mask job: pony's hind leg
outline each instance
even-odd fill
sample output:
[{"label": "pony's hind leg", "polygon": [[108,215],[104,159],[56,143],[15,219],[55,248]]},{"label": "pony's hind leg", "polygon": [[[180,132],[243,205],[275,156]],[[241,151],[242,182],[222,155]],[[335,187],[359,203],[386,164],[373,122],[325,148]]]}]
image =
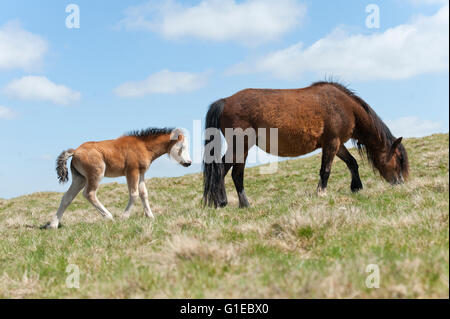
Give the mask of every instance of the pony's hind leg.
[{"label": "pony's hind leg", "polygon": [[247,139],[243,138],[244,144],[238,147],[237,139],[234,139],[233,144],[236,145],[236,149],[232,149],[233,153],[232,176],[233,181],[238,195],[239,203],[240,208],[250,207],[244,188],[244,173],[245,165],[248,154],[249,149],[255,145],[256,140],[251,140],[250,137]]},{"label": "pony's hind leg", "polygon": [[317,189],[317,193],[320,197],[326,194],[326,190],[327,184],[331,170],[332,163],[340,145],[339,139],[333,139],[325,144],[322,148],[322,157],[320,173],[320,180]]},{"label": "pony's hind leg", "polygon": [[245,163],[237,163],[233,165],[232,174],[232,176],[235,187],[238,194],[239,202],[239,207],[242,208],[248,207],[250,206],[244,189],[244,175]]},{"label": "pony's hind leg", "polygon": [[129,171],[126,175],[129,193],[129,201],[127,206],[123,214],[123,218],[128,218],[130,215],[133,206],[135,201],[138,199],[139,195],[139,189],[138,191],[139,185],[139,171],[135,170],[137,171],[132,170],[134,171]]},{"label": "pony's hind leg", "polygon": [[97,191],[100,181],[103,176],[102,175],[92,176],[92,175],[87,178],[87,184],[83,192],[83,194],[88,201],[96,208],[103,217],[108,219],[110,220],[114,220],[113,216],[112,215],[102,204],[98,199],[97,196]]},{"label": "pony's hind leg", "polygon": [[139,177],[139,195],[141,199],[142,203],[144,207],[144,212],[146,216],[150,218],[154,218],[154,216],[151,210],[148,199],[148,194],[145,182],[145,177],[144,173],[141,173]]},{"label": "pony's hind leg", "polygon": [[41,227],[44,228],[54,229],[58,228],[60,222],[65,211],[70,204],[77,195],[83,188],[86,182],[85,177],[72,168],[72,183],[67,192],[63,196],[58,209],[51,222]]},{"label": "pony's hind leg", "polygon": [[222,190],[221,198],[221,202],[219,203],[219,207],[225,207],[228,203],[226,191],[225,186],[225,177],[228,173],[231,168],[233,167],[234,163],[229,163],[226,161],[226,157],[225,154],[222,158],[223,167],[223,171],[222,178],[220,182],[222,186],[221,188]]},{"label": "pony's hind leg", "polygon": [[358,169],[358,165],[356,160],[350,153],[344,145],[341,145],[337,153],[337,156],[346,163],[347,166],[351,173],[352,178],[351,183],[351,190],[352,192],[356,192],[362,189],[363,187],[359,174]]}]

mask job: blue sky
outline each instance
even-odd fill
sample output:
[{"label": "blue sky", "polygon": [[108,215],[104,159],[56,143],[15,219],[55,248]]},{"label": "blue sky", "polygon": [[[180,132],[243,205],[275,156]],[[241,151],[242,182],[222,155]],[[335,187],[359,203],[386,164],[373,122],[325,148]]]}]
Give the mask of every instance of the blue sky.
[{"label": "blue sky", "polygon": [[[209,103],[248,87],[285,88],[303,87],[331,75],[347,84],[369,103],[388,124],[396,135],[422,136],[437,132],[448,132],[449,79],[448,72],[448,0],[336,1],[300,1],[293,0],[271,1],[210,1],[75,1],[71,2],[44,0],[38,2],[16,0],[0,2],[0,197],[8,198],[37,191],[63,191],[68,187],[58,185],[54,168],[56,157],[62,150],[77,146],[86,141],[115,138],[130,130],[148,127],[178,126],[192,131],[193,120],[202,120]],[[147,176],[175,176],[200,171],[200,163],[186,169],[166,159],[159,159],[148,171]],[[70,3],[77,4],[80,10],[80,28],[67,29],[65,8]],[[367,28],[366,23],[366,6],[372,3],[379,5],[380,28]]]}]

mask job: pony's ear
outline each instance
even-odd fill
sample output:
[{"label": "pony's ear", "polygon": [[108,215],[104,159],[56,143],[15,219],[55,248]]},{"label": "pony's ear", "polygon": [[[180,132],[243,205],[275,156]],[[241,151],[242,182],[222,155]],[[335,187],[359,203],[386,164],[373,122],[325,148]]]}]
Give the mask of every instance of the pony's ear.
[{"label": "pony's ear", "polygon": [[400,144],[402,141],[402,137],[400,137],[396,139],[393,143],[390,149],[388,157],[388,162],[394,154],[396,149]]}]

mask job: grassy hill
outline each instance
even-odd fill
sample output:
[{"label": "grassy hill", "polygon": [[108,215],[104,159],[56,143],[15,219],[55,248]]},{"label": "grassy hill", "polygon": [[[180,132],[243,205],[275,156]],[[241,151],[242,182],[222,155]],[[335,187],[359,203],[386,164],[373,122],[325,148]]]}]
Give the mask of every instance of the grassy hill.
[{"label": "grassy hill", "polygon": [[[277,174],[261,175],[257,166],[246,170],[246,191],[253,208],[237,210],[237,199],[231,179],[226,178],[230,205],[223,210],[201,208],[202,176],[198,174],[177,178],[154,178],[147,180],[150,203],[157,218],[153,221],[145,219],[140,202],[129,220],[119,218],[128,201],[126,186],[115,183],[102,185],[98,197],[116,217],[116,222],[106,222],[80,194],[64,215],[63,227],[55,231],[42,231],[37,227],[49,220],[58,207],[61,193],[37,193],[8,200],[0,200],[0,297],[16,298],[31,297],[234,298],[312,298],[316,297],[359,298],[410,298],[449,298],[449,134],[438,134],[423,138],[406,140],[405,145],[409,153],[412,179],[406,184],[394,187],[382,181],[358,155],[364,190],[357,194],[350,193],[350,174],[342,161],[335,159],[326,197],[315,196],[320,164],[319,155],[280,163]],[[66,266],[76,264],[80,271],[80,288],[66,288]],[[379,288],[367,288],[365,283],[368,275],[365,268],[370,264],[378,264],[380,275]]]}]

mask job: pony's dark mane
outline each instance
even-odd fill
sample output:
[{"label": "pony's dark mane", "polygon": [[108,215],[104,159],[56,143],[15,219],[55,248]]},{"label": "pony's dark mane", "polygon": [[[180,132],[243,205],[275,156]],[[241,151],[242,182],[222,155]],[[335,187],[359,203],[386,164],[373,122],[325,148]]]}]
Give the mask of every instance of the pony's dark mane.
[{"label": "pony's dark mane", "polygon": [[376,131],[378,137],[382,143],[390,147],[395,140],[395,138],[392,134],[389,129],[386,125],[369,105],[352,90],[346,86],[340,83],[332,81],[319,81],[321,82],[316,82],[311,85],[313,86],[322,85],[326,84],[331,85],[342,91],[349,96],[354,99],[357,103],[361,105],[364,110],[365,110],[369,117],[372,121]]},{"label": "pony's dark mane", "polygon": [[[365,111],[371,120],[375,129],[376,134],[380,143],[389,150],[395,140],[395,138],[387,126],[369,105],[351,89],[340,83],[330,80],[332,81],[320,81],[314,83],[310,86],[331,85],[343,92],[357,102]],[[372,145],[368,145],[367,141],[361,140],[353,140],[353,141],[361,156],[365,152],[369,163],[374,167],[376,154],[379,150],[373,148]],[[402,170],[407,177],[409,168],[407,154],[405,148],[400,143],[399,149],[401,153],[401,162]]]},{"label": "pony's dark mane", "polygon": [[162,135],[165,134],[169,134],[175,129],[173,128],[158,128],[150,127],[152,128],[148,128],[140,130],[136,130],[126,133],[125,136],[145,137]]}]

